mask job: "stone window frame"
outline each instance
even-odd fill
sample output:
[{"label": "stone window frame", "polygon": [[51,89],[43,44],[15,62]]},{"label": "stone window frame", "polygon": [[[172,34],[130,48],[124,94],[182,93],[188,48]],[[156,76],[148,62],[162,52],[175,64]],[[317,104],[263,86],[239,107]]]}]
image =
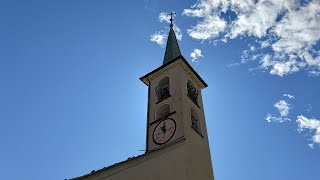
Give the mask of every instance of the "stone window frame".
[{"label": "stone window frame", "polygon": [[[170,103],[164,103],[160,105],[159,105],[156,110],[154,116],[154,120],[158,120],[159,118],[163,118],[168,117],[171,113],[171,107]],[[159,112],[161,109],[161,108],[165,108],[163,107],[169,107],[169,112],[164,115],[160,115]]]},{"label": "stone window frame", "polygon": [[188,78],[187,87],[187,96],[199,107],[200,107],[198,101],[199,103],[199,95],[200,93],[194,85],[194,83],[189,79]]},{"label": "stone window frame", "polygon": [[[166,77],[161,78],[158,82],[156,86],[156,90],[155,88],[157,99],[157,103],[155,104],[157,104],[170,97],[171,97],[171,88],[170,77],[168,76],[164,76]],[[167,85],[167,92],[166,90],[165,94],[161,95],[159,95],[159,91],[161,91],[166,88]],[[166,83],[162,85],[161,86],[161,82],[165,80],[166,78],[168,79],[168,83]]]},{"label": "stone window frame", "polygon": [[[190,114],[190,116],[189,114],[191,128],[195,131],[202,137],[205,137],[202,134],[202,127],[201,120],[199,114],[196,109],[197,108],[192,107],[191,106],[189,110]],[[196,123],[196,125],[193,124]]]}]

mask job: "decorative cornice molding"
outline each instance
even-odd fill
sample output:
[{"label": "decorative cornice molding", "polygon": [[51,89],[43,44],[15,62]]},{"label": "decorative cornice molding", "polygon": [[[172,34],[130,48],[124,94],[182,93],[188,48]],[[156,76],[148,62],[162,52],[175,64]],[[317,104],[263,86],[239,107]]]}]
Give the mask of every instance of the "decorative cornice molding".
[{"label": "decorative cornice molding", "polygon": [[141,77],[140,80],[143,81],[148,87],[148,82],[144,79],[149,78],[147,79],[152,80],[155,78],[159,76],[165,72],[173,68],[179,64],[181,65],[187,74],[189,74],[193,81],[202,89],[206,87],[207,87],[207,85],[204,81],[199,75],[191,66],[185,59],[183,56],[180,56],[176,58],[168,63],[165,64],[161,66],[147,74]]}]

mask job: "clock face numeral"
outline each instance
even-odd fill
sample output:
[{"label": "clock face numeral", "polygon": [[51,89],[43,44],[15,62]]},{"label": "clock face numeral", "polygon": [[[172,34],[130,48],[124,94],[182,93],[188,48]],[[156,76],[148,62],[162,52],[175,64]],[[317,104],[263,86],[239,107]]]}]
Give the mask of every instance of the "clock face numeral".
[{"label": "clock face numeral", "polygon": [[153,139],[154,143],[159,144],[157,145],[163,144],[167,142],[171,139],[175,132],[176,128],[176,124],[174,120],[169,118],[160,122],[155,128],[153,134]]}]

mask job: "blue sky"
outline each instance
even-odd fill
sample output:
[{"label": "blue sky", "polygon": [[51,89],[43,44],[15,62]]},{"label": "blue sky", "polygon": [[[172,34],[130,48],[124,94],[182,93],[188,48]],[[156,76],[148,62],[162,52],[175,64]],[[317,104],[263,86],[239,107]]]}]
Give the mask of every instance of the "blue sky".
[{"label": "blue sky", "polygon": [[202,91],[215,178],[221,180],[271,180],[314,180],[319,178],[320,156],[320,116],[319,112],[320,72],[320,1],[270,0],[253,2],[247,1],[161,1],[153,0],[131,1],[95,1],[73,0],[42,1],[0,0],[0,175],[1,179],[13,179],[52,180],[76,177],[143,153],[145,145],[147,98],[147,88],[138,78],[161,65],[164,54],[163,43],[168,30],[167,18],[162,14],[172,11],[176,12],[175,25],[182,54],[210,86]]}]

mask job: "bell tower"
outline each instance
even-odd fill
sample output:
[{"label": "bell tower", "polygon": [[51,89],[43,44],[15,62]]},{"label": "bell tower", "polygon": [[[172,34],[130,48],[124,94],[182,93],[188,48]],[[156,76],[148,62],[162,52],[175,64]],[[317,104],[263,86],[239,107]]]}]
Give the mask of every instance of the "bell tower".
[{"label": "bell tower", "polygon": [[146,147],[146,153],[109,166],[82,176],[71,179],[73,180],[124,180],[124,179],[137,180],[214,180],[205,118],[201,90],[208,86],[204,81],[190,65],[181,54],[173,27],[173,17],[174,13],[170,13],[170,28],[164,57],[162,65],[139,79],[148,86],[148,93]]},{"label": "bell tower", "polygon": [[159,67],[139,79],[148,86],[147,126],[146,141],[146,153],[158,150],[181,141],[185,141],[184,146],[187,155],[184,159],[188,165],[187,175],[190,179],[213,180],[213,173],[206,125],[201,90],[208,86],[181,54],[173,27],[173,13],[170,13],[171,17],[170,29],[167,41],[163,64]]}]

